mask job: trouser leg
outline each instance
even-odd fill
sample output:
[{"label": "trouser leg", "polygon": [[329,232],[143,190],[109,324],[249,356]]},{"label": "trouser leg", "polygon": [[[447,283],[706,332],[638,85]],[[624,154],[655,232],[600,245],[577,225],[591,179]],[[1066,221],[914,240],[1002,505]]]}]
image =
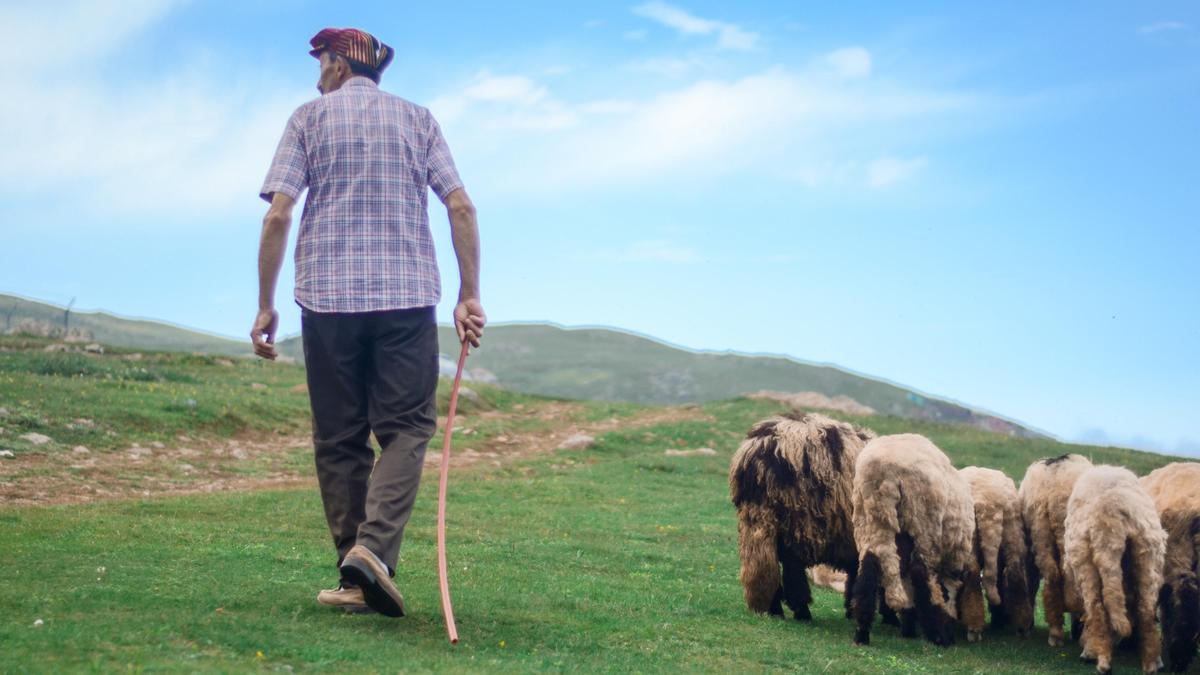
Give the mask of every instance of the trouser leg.
[{"label": "trouser leg", "polygon": [[373,369],[368,378],[368,415],[371,427],[383,450],[371,478],[365,509],[365,520],[358,526],[357,541],[374,552],[394,573],[404,530],[413,508],[423,467],[427,443],[436,430],[436,393],[438,377],[438,343],[434,307],[376,313],[374,317],[372,351]]},{"label": "trouser leg", "polygon": [[362,314],[327,314],[303,310],[302,315],[302,332],[308,385],[313,421],[313,436],[316,471],[327,521],[338,555],[338,565],[356,541],[358,529],[365,518],[365,503],[375,454],[370,444],[367,405],[367,374],[371,368],[367,316]]}]

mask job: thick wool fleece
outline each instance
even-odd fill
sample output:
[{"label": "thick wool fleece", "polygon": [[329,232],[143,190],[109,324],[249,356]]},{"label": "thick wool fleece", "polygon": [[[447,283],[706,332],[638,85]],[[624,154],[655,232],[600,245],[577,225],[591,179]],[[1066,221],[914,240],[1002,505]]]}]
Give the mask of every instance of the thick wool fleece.
[{"label": "thick wool fleece", "polygon": [[1157,672],[1161,648],[1155,610],[1161,585],[1167,538],[1152,500],[1133,473],[1123,467],[1097,466],[1084,472],[1076,482],[1069,500],[1065,525],[1065,583],[1077,585],[1084,611],[1083,658],[1097,658],[1097,668],[1101,673],[1110,671],[1115,637],[1121,639],[1136,633],[1144,672]]},{"label": "thick wool fleece", "polygon": [[752,611],[782,614],[781,600],[786,601],[799,618],[808,618],[811,599],[805,569],[821,562],[852,575],[857,571],[857,557],[852,530],[850,497],[855,461],[864,444],[875,436],[874,432],[815,413],[790,416],[773,416],[754,425],[732,459],[729,478],[731,498],[737,510],[741,579],[747,604]]},{"label": "thick wool fleece", "polygon": [[1062,646],[1063,638],[1064,611],[1080,612],[1082,608],[1074,590],[1063,585],[1062,554],[1064,543],[1064,526],[1069,498],[1077,478],[1093,465],[1088,459],[1079,455],[1069,454],[1058,457],[1038,460],[1027,469],[1019,489],[1025,524],[1030,534],[1036,565],[1043,580],[1043,606],[1046,622],[1049,628],[1049,645]]},{"label": "thick wool fleece", "polygon": [[1171,670],[1184,673],[1195,656],[1200,635],[1200,521],[1200,463],[1181,462],[1170,464],[1154,471],[1139,481],[1153,499],[1168,538],[1163,574],[1164,587],[1160,594],[1160,611],[1164,641]]},{"label": "thick wool fleece", "polygon": [[[1026,632],[1031,629],[1033,621],[1033,605],[1028,574],[1030,553],[1026,544],[1024,519],[1019,496],[1014,481],[1002,472],[992,469],[970,466],[958,471],[970,487],[974,505],[976,523],[975,556],[982,570],[982,584],[995,613],[1000,606],[1011,616],[1019,631]],[[964,608],[969,630],[978,630],[969,619],[977,610],[982,624],[982,603],[979,607],[970,611]]]},{"label": "thick wool fleece", "polygon": [[[979,573],[972,547],[975,526],[973,502],[968,484],[953,467],[944,453],[925,437],[913,433],[881,437],[869,442],[858,457],[852,494],[854,532],[861,561],[871,555],[878,559],[886,603],[897,612],[914,608],[913,588],[927,584],[930,606],[919,611],[942,611],[946,617],[957,617],[956,596],[966,575]],[[911,559],[899,553],[897,541],[912,541]],[[927,579],[914,579],[913,569],[928,575]]]}]

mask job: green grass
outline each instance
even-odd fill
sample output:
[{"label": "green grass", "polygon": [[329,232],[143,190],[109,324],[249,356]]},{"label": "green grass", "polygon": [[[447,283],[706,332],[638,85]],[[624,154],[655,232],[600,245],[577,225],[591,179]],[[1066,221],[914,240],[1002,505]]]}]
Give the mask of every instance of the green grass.
[{"label": "green grass", "polygon": [[[64,507],[0,508],[0,568],[7,574],[0,593],[0,672],[79,670],[453,672],[577,671],[582,672],[971,672],[1092,673],[1075,659],[1076,648],[1049,649],[1043,625],[1025,642],[1010,634],[988,635],[984,643],[939,649],[921,641],[900,639],[895,628],[877,625],[870,648],[856,648],[836,594],[817,588],[813,624],[764,618],[746,612],[737,578],[736,528],[726,482],[729,455],[751,423],[777,408],[768,403],[739,400],[704,406],[716,422],[689,421],[607,434],[589,451],[557,453],[497,469],[462,472],[452,479],[449,521],[451,579],[461,644],[447,644],[438,603],[433,534],[436,476],[429,472],[406,536],[397,580],[408,600],[409,617],[345,616],[314,604],[315,592],[335,582],[332,553],[316,490],[221,494]],[[1045,441],[1016,441],[971,430],[879,417],[869,422],[880,433],[915,430],[930,436],[960,464],[980,463],[1001,468],[1018,478],[1030,460],[1076,448]],[[1097,461],[1121,461],[1142,472],[1170,460],[1153,454],[1083,448]],[[716,447],[717,457],[665,457],[664,448]],[[1122,655],[1116,666],[1126,672],[1137,666],[1132,655]]]}]

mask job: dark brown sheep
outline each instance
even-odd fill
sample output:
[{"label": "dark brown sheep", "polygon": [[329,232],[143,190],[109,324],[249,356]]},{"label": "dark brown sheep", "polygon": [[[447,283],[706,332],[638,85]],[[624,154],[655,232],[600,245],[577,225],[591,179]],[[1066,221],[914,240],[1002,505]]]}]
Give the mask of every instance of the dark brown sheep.
[{"label": "dark brown sheep", "polygon": [[815,413],[801,415],[773,416],[754,425],[732,459],[729,480],[732,501],[737,510],[739,551],[741,559],[740,578],[749,609],[783,616],[783,602],[789,606],[798,620],[810,620],[811,593],[805,569],[823,563],[848,574],[846,602],[857,570],[857,557],[851,521],[851,492],[855,462],[863,445],[875,436],[874,432]]}]

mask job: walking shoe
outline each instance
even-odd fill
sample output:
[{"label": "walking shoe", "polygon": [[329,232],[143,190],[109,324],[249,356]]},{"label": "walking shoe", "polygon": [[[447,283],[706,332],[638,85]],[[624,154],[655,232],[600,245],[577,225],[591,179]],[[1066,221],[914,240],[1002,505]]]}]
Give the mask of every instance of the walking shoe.
[{"label": "walking shoe", "polygon": [[354,545],[344,558],[340,570],[342,578],[358,587],[367,606],[389,617],[404,617],[403,598],[391,579],[386,566],[368,549],[361,545]]},{"label": "walking shoe", "polygon": [[366,605],[361,588],[340,586],[335,589],[321,590],[316,597],[319,604],[343,609],[346,613],[357,614],[375,613],[372,609]]}]

